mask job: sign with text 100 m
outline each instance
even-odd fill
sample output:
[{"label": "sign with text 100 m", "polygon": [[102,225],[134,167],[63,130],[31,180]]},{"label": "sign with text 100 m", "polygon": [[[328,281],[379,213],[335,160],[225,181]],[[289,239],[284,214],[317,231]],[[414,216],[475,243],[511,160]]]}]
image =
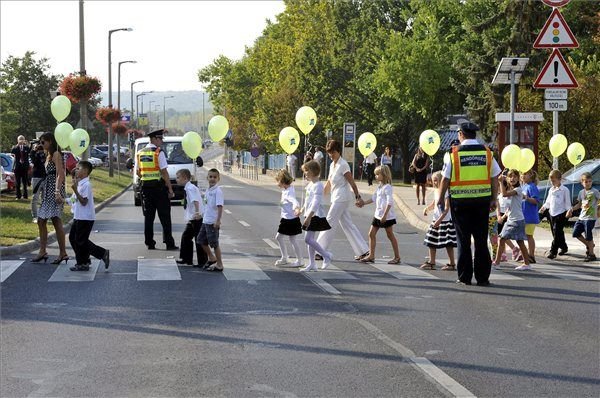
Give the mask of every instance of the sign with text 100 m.
[{"label": "sign with text 100 m", "polygon": [[545,111],[566,111],[567,109],[567,101],[565,100],[545,100]]}]

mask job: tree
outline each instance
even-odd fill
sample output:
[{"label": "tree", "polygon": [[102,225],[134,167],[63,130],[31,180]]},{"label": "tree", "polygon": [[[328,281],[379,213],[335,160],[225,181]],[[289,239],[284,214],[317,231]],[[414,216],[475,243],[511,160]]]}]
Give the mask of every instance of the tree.
[{"label": "tree", "polygon": [[53,131],[56,124],[50,110],[50,90],[56,90],[61,77],[47,73],[50,67],[46,58],[35,60],[35,53],[29,51],[22,57],[9,56],[2,65],[0,73],[0,144],[4,149],[9,148],[16,143],[16,137],[21,134],[28,139],[36,138],[34,133],[38,131]]}]

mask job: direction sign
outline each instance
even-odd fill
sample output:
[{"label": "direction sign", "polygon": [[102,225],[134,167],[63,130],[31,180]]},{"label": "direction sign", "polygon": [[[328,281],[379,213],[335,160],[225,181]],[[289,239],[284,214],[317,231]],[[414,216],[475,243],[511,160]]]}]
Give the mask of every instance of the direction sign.
[{"label": "direction sign", "polygon": [[567,101],[565,100],[545,100],[544,105],[545,103],[545,110],[548,111],[566,111],[567,109]]},{"label": "direction sign", "polygon": [[535,48],[576,48],[580,46],[577,40],[570,29],[559,10],[555,7],[536,39],[533,46]]},{"label": "direction sign", "polygon": [[566,100],[568,97],[568,90],[566,89],[546,89],[544,93],[544,98],[547,100]]},{"label": "direction sign", "polygon": [[565,5],[569,3],[571,1],[569,0],[541,0],[547,5],[553,7],[560,7]]},{"label": "direction sign", "polygon": [[534,88],[578,88],[578,83],[558,49],[554,49],[553,51],[533,85]]}]

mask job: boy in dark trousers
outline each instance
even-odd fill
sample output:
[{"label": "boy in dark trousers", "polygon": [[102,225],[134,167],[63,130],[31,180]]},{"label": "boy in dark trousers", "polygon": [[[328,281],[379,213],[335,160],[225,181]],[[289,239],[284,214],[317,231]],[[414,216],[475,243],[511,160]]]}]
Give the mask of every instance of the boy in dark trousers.
[{"label": "boy in dark trousers", "polygon": [[184,186],[184,198],[183,202],[184,214],[184,219],[186,226],[181,238],[180,249],[180,259],[175,262],[180,265],[184,264],[202,267],[207,263],[207,256],[200,244],[196,242],[196,248],[198,263],[193,265],[194,243],[202,225],[202,220],[203,209],[201,193],[197,186],[191,183],[191,172],[187,169],[177,170],[176,177],[177,184]]},{"label": "boy in dark trousers", "polygon": [[69,235],[69,241],[76,255],[76,265],[70,268],[71,271],[89,271],[91,262],[90,255],[102,260],[106,269],[109,267],[109,251],[94,244],[89,238],[95,219],[95,211],[92,187],[89,176],[92,171],[92,166],[90,162],[86,161],[80,161],[76,167],[72,185],[73,193],[70,199],[74,215],[73,222]]}]

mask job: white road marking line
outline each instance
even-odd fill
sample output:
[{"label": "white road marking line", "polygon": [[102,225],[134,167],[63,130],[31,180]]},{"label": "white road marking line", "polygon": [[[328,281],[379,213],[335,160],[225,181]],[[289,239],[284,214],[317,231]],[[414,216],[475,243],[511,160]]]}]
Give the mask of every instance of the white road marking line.
[{"label": "white road marking line", "polygon": [[409,265],[397,264],[399,265],[388,264],[382,261],[380,262],[376,260],[376,262],[369,264],[376,268],[398,279],[439,279],[438,277],[429,273]]},{"label": "white road marking line", "polygon": [[263,238],[263,242],[264,240],[271,248],[275,249],[279,249],[279,245],[275,243],[271,240],[266,238]]},{"label": "white road marking line", "polygon": [[439,368],[426,358],[422,357],[417,357],[415,353],[407,347],[389,337],[381,330],[371,323],[367,321],[347,314],[335,313],[333,316],[340,318],[351,320],[358,323],[362,326],[384,344],[398,352],[402,357],[407,358],[416,369],[427,376],[426,378],[436,383],[438,387],[449,393],[454,397],[469,398],[474,398],[475,395]]},{"label": "white road marking line", "polygon": [[225,213],[231,215],[232,213],[230,210],[226,209],[225,210],[224,209]]},{"label": "white road marking line", "polygon": [[[547,264],[535,263],[537,264],[531,264],[532,268],[532,271],[536,271],[545,275],[551,276],[562,279],[567,280],[579,280],[596,281],[600,281],[600,277],[574,271],[566,266],[566,267]],[[510,264],[516,266],[521,265],[518,263],[514,263]],[[519,271],[522,272],[532,272],[530,271]]]},{"label": "white road marking line", "polygon": [[24,261],[22,260],[2,260],[4,261],[0,261],[0,282],[4,282],[8,277],[22,265]]},{"label": "white road marking line", "polygon": [[[506,273],[500,270],[494,270],[492,269],[489,279],[490,281],[509,280],[523,280],[523,278]],[[443,266],[449,262],[449,260],[439,259],[438,261],[436,258],[436,264]]]},{"label": "white road marking line", "polygon": [[328,293],[335,295],[341,295],[342,293],[331,285],[325,280],[354,280],[358,278],[349,273],[336,267],[335,265],[330,265],[326,270],[322,270],[306,272],[301,273],[309,280],[323,290]]},{"label": "white road marking line", "polygon": [[242,220],[237,221],[243,226],[246,227],[251,227],[249,226],[251,225],[246,222]]},{"label": "white road marking line", "polygon": [[262,270],[254,261],[247,257],[235,257],[233,258],[227,258],[223,272],[226,279],[232,281],[239,280],[243,281],[270,280],[270,277],[265,273]]},{"label": "white road marking line", "polygon": [[88,271],[71,271],[70,267],[75,265],[74,259],[69,262],[59,265],[48,281],[49,282],[90,282],[94,280],[98,269],[100,260],[95,259],[91,261],[90,270]]},{"label": "white road marking line", "polygon": [[140,281],[173,280],[181,280],[181,275],[175,261],[173,260],[149,259],[138,259],[138,265],[137,280]]}]

